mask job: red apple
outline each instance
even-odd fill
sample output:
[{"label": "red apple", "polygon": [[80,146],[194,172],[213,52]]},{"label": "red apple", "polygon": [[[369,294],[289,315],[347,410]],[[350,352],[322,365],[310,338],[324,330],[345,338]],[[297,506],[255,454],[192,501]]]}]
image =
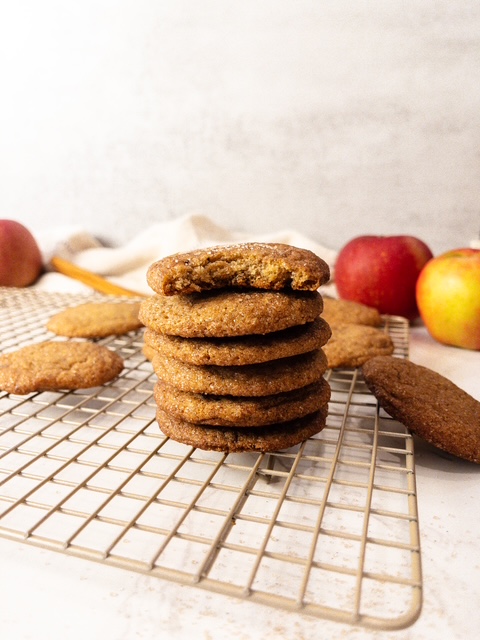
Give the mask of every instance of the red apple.
[{"label": "red apple", "polygon": [[337,258],[335,269],[335,281],[339,297],[345,299],[355,301],[376,308],[381,314],[398,315],[413,320],[419,316],[416,300],[415,289],[417,278],[426,262],[433,257],[431,250],[422,240],[411,236],[360,236],[353,239],[342,248]]},{"label": "red apple", "polygon": [[441,343],[469,349],[480,350],[480,249],[462,248],[449,251],[429,261],[423,269],[417,282],[416,295],[420,314],[424,323],[432,337]]},{"label": "red apple", "polygon": [[38,244],[32,234],[25,226],[14,220],[2,219],[0,223],[0,286],[25,287],[34,283],[41,273],[43,268],[42,257]]}]

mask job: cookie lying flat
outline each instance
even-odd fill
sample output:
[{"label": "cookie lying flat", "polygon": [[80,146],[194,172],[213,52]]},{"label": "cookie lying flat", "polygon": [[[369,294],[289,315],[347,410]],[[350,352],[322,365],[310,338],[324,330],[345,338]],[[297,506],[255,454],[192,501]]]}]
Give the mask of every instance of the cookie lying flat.
[{"label": "cookie lying flat", "polygon": [[363,374],[367,385],[385,411],[395,419],[402,423],[411,431],[429,443],[442,450],[458,457],[480,464],[480,402],[461,389],[448,379],[428,368],[395,357],[377,357],[368,361],[363,367]]},{"label": "cookie lying flat", "polygon": [[292,289],[314,291],[329,280],[330,274],[328,264],[311,251],[279,243],[243,243],[234,245],[218,246],[169,256],[151,265],[147,273],[147,282],[154,291],[165,295],[184,294],[228,287],[256,288],[270,290]]},{"label": "cookie lying flat", "polygon": [[216,426],[243,427],[256,427],[270,424],[286,422],[312,413],[322,408],[330,401],[330,389],[329,385],[323,378],[317,382],[297,390],[273,395],[257,397],[239,397],[199,394],[184,392],[159,380],[155,386],[154,395],[157,406],[172,415],[180,419],[198,424],[207,424]]},{"label": "cookie lying flat", "polygon": [[124,302],[115,303],[105,302],[91,302],[68,308],[51,317],[47,324],[47,329],[58,335],[70,337],[99,338],[114,335],[120,335],[139,328],[143,325],[138,318],[140,303]]},{"label": "cookie lying flat", "polygon": [[332,336],[327,344],[323,347],[328,363],[329,369],[344,367],[348,368],[361,366],[368,360],[377,355],[391,355],[395,349],[391,337],[385,332],[372,326],[349,324],[332,325]]},{"label": "cookie lying flat", "polygon": [[337,324],[356,324],[374,326],[380,326],[382,322],[381,317],[377,309],[352,301],[347,300],[330,298],[326,296],[324,298],[324,307],[322,316],[330,325]]},{"label": "cookie lying flat", "polygon": [[149,329],[145,331],[144,337],[145,345],[163,354],[192,364],[203,365],[211,364],[220,366],[253,364],[300,354],[315,350],[323,346],[331,336],[331,331],[329,326],[323,319],[319,318],[313,322],[264,335],[254,335],[235,338],[185,338],[157,333]]},{"label": "cookie lying flat", "polygon": [[323,300],[318,292],[247,291],[243,292],[226,290],[196,294],[170,296],[154,295],[141,302],[139,317],[143,324],[156,332],[190,338],[217,337],[232,337],[253,334],[263,334],[310,322],[316,319],[323,309]]},{"label": "cookie lying flat", "polygon": [[122,358],[114,352],[103,346],[87,342],[59,342],[51,341],[25,347],[14,352],[0,356],[0,389],[10,393],[22,395],[38,391],[84,389],[102,385],[119,375],[124,366]]},{"label": "cookie lying flat", "polygon": [[147,360],[152,361],[155,356],[158,355],[158,351],[155,349],[149,346],[148,344],[144,343],[142,347],[142,352],[144,356],[145,356]]},{"label": "cookie lying flat", "polygon": [[260,452],[278,451],[292,447],[320,432],[325,426],[327,412],[326,408],[322,409],[315,413],[290,422],[264,427],[250,428],[226,428],[212,427],[190,423],[172,416],[158,408],[157,413],[157,421],[163,433],[174,440],[201,449],[228,453],[253,451]]},{"label": "cookie lying flat", "polygon": [[194,393],[242,396],[262,396],[289,391],[303,387],[319,380],[327,370],[327,360],[322,350],[318,350],[310,353],[265,363],[240,366],[192,365],[160,354],[154,357],[152,361],[153,368],[159,379],[182,390]]}]

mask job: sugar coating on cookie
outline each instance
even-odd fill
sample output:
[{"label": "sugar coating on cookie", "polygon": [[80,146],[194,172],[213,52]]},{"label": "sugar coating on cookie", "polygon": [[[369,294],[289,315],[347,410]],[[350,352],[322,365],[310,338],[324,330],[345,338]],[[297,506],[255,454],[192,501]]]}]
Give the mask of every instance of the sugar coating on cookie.
[{"label": "sugar coating on cookie", "polygon": [[312,322],[263,335],[252,335],[230,338],[186,338],[158,333],[148,329],[144,333],[145,346],[150,349],[150,360],[157,351],[165,355],[191,364],[206,365],[210,364],[223,366],[253,364],[300,354],[320,348],[331,338],[331,328],[321,317]]},{"label": "sugar coating on cookie", "polygon": [[9,393],[22,395],[38,391],[84,389],[102,385],[118,376],[124,367],[123,359],[116,353],[103,346],[88,342],[64,342],[51,341],[24,347],[14,352],[0,356],[0,388]]},{"label": "sugar coating on cookie", "polygon": [[300,388],[319,380],[327,370],[327,358],[321,349],[309,353],[264,363],[240,366],[192,365],[160,354],[152,359],[153,368],[159,379],[182,390],[195,393],[240,396],[264,396]]},{"label": "sugar coating on cookie", "polygon": [[323,300],[324,306],[322,316],[330,325],[337,324],[357,324],[373,326],[380,326],[382,322],[381,316],[377,309],[368,306],[354,301],[332,298],[325,296]]},{"label": "sugar coating on cookie", "polygon": [[152,264],[147,271],[147,282],[153,291],[165,295],[186,294],[228,287],[255,288],[269,290],[288,289],[314,291],[329,280],[330,271],[327,263],[311,251],[280,243],[258,243],[252,242],[206,248],[169,256]]},{"label": "sugar coating on cookie", "polygon": [[362,368],[364,379],[369,389],[378,400],[381,407],[392,417],[402,423],[411,431],[432,445],[448,453],[466,460],[480,464],[480,402],[442,375],[428,368],[399,358],[384,356],[378,356],[365,363]]},{"label": "sugar coating on cookie", "polygon": [[165,435],[177,441],[200,449],[227,453],[244,452],[269,452],[287,449],[296,445],[319,433],[326,426],[327,409],[323,408],[314,413],[289,422],[264,427],[242,428],[231,428],[200,425],[177,418],[158,408],[156,416],[160,428]]},{"label": "sugar coating on cookie", "polygon": [[362,366],[368,359],[378,355],[391,355],[395,349],[392,339],[385,331],[371,326],[350,324],[332,324],[332,337],[323,348],[330,369],[344,367],[350,368]]},{"label": "sugar coating on cookie", "polygon": [[210,394],[200,394],[182,391],[160,380],[155,384],[154,396],[158,407],[180,419],[198,424],[206,424],[218,426],[239,427],[255,427],[284,422],[310,414],[322,408],[330,401],[330,386],[326,380],[321,379],[305,387],[291,391],[267,396],[255,397],[244,397],[222,396]]},{"label": "sugar coating on cookie", "polygon": [[141,302],[139,317],[144,325],[157,332],[190,338],[217,337],[232,337],[253,334],[264,334],[313,321],[319,316],[323,308],[323,301],[319,292],[282,291],[221,290],[196,294],[168,296],[156,294]]},{"label": "sugar coating on cookie", "polygon": [[121,335],[133,330],[140,328],[142,324],[138,317],[140,306],[140,302],[90,302],[65,309],[51,317],[47,324],[47,329],[57,335],[69,337],[99,338],[114,335]]}]

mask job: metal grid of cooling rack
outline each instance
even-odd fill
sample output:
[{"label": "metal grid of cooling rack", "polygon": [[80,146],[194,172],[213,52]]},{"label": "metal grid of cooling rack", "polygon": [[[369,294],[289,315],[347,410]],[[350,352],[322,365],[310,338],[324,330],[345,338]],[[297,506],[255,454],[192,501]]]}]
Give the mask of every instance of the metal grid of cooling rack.
[{"label": "metal grid of cooling rack", "polygon": [[[47,392],[18,397],[0,392],[0,536],[88,559],[295,612],[371,628],[396,630],[412,624],[420,614],[422,593],[421,564],[412,438],[401,425],[381,413],[357,370],[334,370],[327,374],[333,392],[325,430],[290,450],[271,454],[221,454],[193,449],[164,437],[155,421],[155,405],[152,395],[155,375],[142,353],[142,331],[99,341],[123,355],[126,368],[116,380],[99,388],[70,392]],[[23,290],[0,290],[0,331],[2,352],[47,339],[58,339],[45,331],[46,320],[59,309],[103,296],[52,294]],[[398,318],[389,318],[385,326],[394,340],[397,357],[408,357],[408,323]]]}]

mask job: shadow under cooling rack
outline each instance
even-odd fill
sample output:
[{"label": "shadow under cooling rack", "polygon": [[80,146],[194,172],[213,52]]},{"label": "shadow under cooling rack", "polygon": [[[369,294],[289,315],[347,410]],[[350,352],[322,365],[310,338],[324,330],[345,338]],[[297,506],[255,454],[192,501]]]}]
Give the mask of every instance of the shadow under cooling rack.
[{"label": "shadow under cooling rack", "polygon": [[[307,615],[378,629],[400,629],[413,623],[420,613],[422,596],[421,566],[414,461],[413,440],[404,427],[381,412],[357,369],[328,371],[332,393],[326,429],[293,449],[269,454],[222,454],[197,450],[165,438],[156,423],[153,390],[156,375],[142,353],[143,335],[141,331],[99,341],[122,355],[126,366],[119,378],[104,386],[88,390],[16,396],[0,393],[0,536],[165,579]],[[0,329],[3,352],[52,337],[44,328],[48,317],[64,307],[103,297],[4,290],[0,292]],[[397,357],[408,357],[408,324],[400,318],[386,318],[385,329],[393,337]]]}]

